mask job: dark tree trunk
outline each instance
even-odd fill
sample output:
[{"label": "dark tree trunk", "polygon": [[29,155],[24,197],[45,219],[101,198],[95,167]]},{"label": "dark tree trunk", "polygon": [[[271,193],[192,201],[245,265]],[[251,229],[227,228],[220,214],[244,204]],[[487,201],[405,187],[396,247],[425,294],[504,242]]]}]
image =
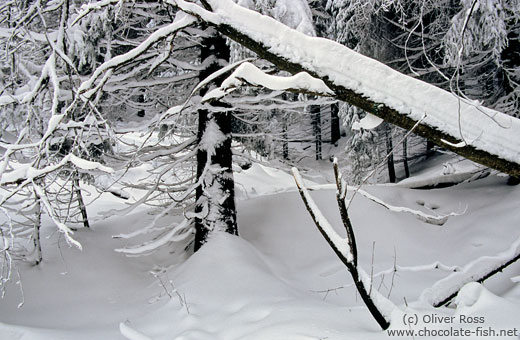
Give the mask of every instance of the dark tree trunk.
[{"label": "dark tree trunk", "polygon": [[282,142],[282,151],[284,161],[289,159],[289,148],[288,143],[287,124],[287,119],[284,115],[283,119],[282,134],[283,141]]},{"label": "dark tree trunk", "polygon": [[38,265],[42,260],[41,238],[40,235],[41,219],[42,213],[41,204],[41,200],[38,194],[34,191],[35,207],[35,217],[33,225],[33,239],[35,258],[35,264]]},{"label": "dark tree trunk", "polygon": [[428,140],[426,142],[426,156],[428,157],[432,155],[435,145],[432,141]]},{"label": "dark tree trunk", "polygon": [[403,162],[405,174],[405,178],[408,178],[410,175],[409,167],[408,163],[407,146],[407,138],[406,136],[403,140]]},{"label": "dark tree trunk", "polygon": [[90,228],[89,223],[88,217],[85,204],[84,203],[80,186],[80,177],[78,172],[75,172],[73,176],[73,190],[76,196],[80,212],[81,212],[82,220],[83,224],[85,228]]},{"label": "dark tree trunk", "polygon": [[[232,115],[229,111],[213,112],[202,108],[198,113],[199,118],[198,133],[199,148],[197,154],[197,179],[201,184],[196,190],[196,204],[195,211],[198,215],[195,220],[195,241],[194,250],[197,251],[208,239],[211,232],[216,231],[224,231],[238,236],[238,226],[237,228],[234,188],[234,182],[232,170],[232,152],[231,148],[232,140],[231,132],[232,120]],[[229,60],[229,50],[223,37],[219,36],[211,36],[203,40],[201,48],[201,62],[212,55],[218,59]],[[208,146],[202,146],[200,142],[208,128],[217,129],[225,136],[224,140],[212,146],[215,150],[208,150]],[[200,72],[199,79],[202,80],[220,68],[216,60],[204,70]],[[220,102],[214,102],[210,104],[217,108],[224,108],[227,106]],[[203,96],[208,89],[204,88],[200,91]]]},{"label": "dark tree trunk", "polygon": [[311,105],[310,110],[313,129],[313,133],[315,137],[316,160],[322,160],[322,135],[321,116],[320,105]]},{"label": "dark tree trunk", "polygon": [[385,124],[385,133],[387,157],[387,163],[389,178],[390,183],[394,183],[396,182],[396,178],[394,162],[393,151],[393,144],[392,137],[391,128],[389,124]]},{"label": "dark tree trunk", "polygon": [[337,144],[340,138],[340,126],[339,111],[339,107],[338,103],[335,103],[331,105],[331,144],[337,146]]}]

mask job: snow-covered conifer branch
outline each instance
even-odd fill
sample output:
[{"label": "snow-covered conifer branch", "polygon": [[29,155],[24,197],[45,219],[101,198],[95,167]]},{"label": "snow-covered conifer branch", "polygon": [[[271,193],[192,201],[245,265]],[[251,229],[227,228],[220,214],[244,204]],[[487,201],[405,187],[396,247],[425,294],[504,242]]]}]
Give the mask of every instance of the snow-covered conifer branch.
[{"label": "snow-covered conifer branch", "polygon": [[94,94],[88,91],[94,87],[94,83],[103,73],[116,68],[131,61],[143,53],[160,40],[164,39],[176,33],[182,29],[193,24],[196,20],[189,15],[177,15],[176,19],[170,24],[157,30],[153,33],[145,40],[136,47],[129,51],[121,55],[112,58],[101,65],[94,71],[91,77],[80,85],[78,92],[82,94],[87,100]]},{"label": "snow-covered conifer branch", "polygon": [[[407,207],[395,206],[388,203],[375,196],[370,194],[363,190],[359,190],[358,193],[370,200],[380,205],[393,212],[413,214],[417,219],[429,224],[442,226],[446,223],[449,217],[462,215],[460,213],[453,212],[446,215],[434,215],[428,214],[422,211],[413,209]],[[354,190],[357,188],[353,187],[351,188]]]},{"label": "snow-covered conifer branch", "polygon": [[97,162],[86,160],[72,154],[69,154],[61,159],[61,161],[55,164],[39,169],[35,168],[28,164],[18,167],[17,169],[7,173],[4,173],[0,181],[0,185],[4,186],[6,185],[19,184],[32,182],[46,175],[59,169],[69,163],[73,164],[79,171],[89,172],[90,171],[99,171],[107,173],[113,173],[114,170]]},{"label": "snow-covered conifer branch", "polygon": [[71,26],[73,26],[89,14],[94,11],[99,10],[105,7],[123,2],[125,0],[101,0],[103,1],[94,2],[87,4],[83,4],[80,9],[77,15],[74,19],[71,24]]},{"label": "snow-covered conifer branch", "polygon": [[295,75],[288,77],[284,77],[267,74],[251,63],[247,62],[241,64],[230,76],[223,81],[220,87],[209,92],[203,97],[202,101],[208,101],[221,98],[243,84],[253,86],[257,86],[279,91],[286,91],[325,96],[331,96],[333,93],[325,84],[322,80],[314,78],[305,72],[301,72]]},{"label": "snow-covered conifer branch", "polygon": [[171,107],[162,114],[159,121],[163,121],[169,117],[177,115],[190,106],[192,98],[196,93],[216,80],[221,77],[225,76],[226,74],[231,72],[244,63],[251,61],[253,59],[245,59],[229,65],[227,65],[214,72],[198,83],[195,87],[191,92],[186,100],[182,104]]}]

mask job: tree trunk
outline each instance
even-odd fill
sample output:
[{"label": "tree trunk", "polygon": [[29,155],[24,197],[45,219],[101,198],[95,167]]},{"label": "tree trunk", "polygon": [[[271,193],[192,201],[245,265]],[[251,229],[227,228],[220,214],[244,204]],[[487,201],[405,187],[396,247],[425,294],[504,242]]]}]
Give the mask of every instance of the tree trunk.
[{"label": "tree trunk", "polygon": [[407,149],[407,138],[406,136],[403,140],[403,162],[405,174],[405,178],[408,178],[410,175],[408,162]]},{"label": "tree trunk", "polygon": [[73,176],[73,189],[76,196],[79,208],[81,213],[82,219],[83,224],[85,228],[90,228],[85,204],[84,203],[80,186],[80,182],[79,173],[76,171]]},{"label": "tree trunk", "polygon": [[335,103],[331,105],[331,144],[337,146],[340,138],[341,137],[340,132],[339,106],[338,103]]},{"label": "tree trunk", "polygon": [[322,135],[321,116],[320,105],[311,105],[310,108],[311,117],[313,129],[313,133],[315,137],[316,160],[322,160]]},{"label": "tree trunk", "polygon": [[283,141],[282,142],[282,151],[284,161],[289,159],[289,148],[288,143],[287,124],[287,119],[285,115],[284,115],[283,119],[282,134]]},{"label": "tree trunk", "polygon": [[33,226],[33,239],[35,258],[35,264],[38,265],[42,260],[41,237],[40,239],[41,216],[42,215],[41,204],[40,198],[36,192],[34,192],[35,206],[35,218]]},{"label": "tree trunk", "polygon": [[432,155],[433,154],[433,150],[435,146],[435,145],[432,141],[428,140],[426,142],[426,156],[428,157]]},{"label": "tree trunk", "polygon": [[389,124],[385,124],[385,133],[387,157],[387,163],[389,178],[390,183],[395,183],[396,181],[396,177],[394,163],[393,150],[393,146],[391,128]]},{"label": "tree trunk", "polygon": [[[195,252],[206,242],[212,232],[224,231],[238,236],[238,226],[237,228],[234,188],[234,182],[232,170],[232,153],[231,146],[232,142],[231,129],[232,116],[229,111],[219,112],[211,112],[205,108],[198,111],[199,118],[198,127],[197,177],[200,185],[196,190],[195,244],[194,248]],[[201,63],[208,57],[214,56],[218,59],[229,60],[229,50],[223,37],[219,36],[211,36],[203,40],[201,48]],[[199,79],[202,80],[220,68],[217,59],[204,70],[200,72]],[[215,102],[210,105],[219,108],[227,106],[220,102]],[[205,88],[200,91],[202,96],[209,89]],[[219,136],[216,140],[213,136]]]}]

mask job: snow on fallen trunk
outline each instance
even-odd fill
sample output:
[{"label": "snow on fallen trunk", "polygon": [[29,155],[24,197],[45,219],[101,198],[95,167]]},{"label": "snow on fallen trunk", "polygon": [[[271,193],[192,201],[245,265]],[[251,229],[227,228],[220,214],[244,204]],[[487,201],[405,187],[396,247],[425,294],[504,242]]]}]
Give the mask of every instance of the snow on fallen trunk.
[{"label": "snow on fallen trunk", "polygon": [[364,129],[369,130],[374,129],[380,125],[383,121],[384,120],[380,118],[369,113],[367,113],[365,117],[363,117],[358,123],[356,120],[352,126],[352,130],[357,130]]},{"label": "snow on fallen trunk", "polygon": [[456,272],[437,282],[430,288],[426,289],[421,295],[421,300],[427,301],[431,305],[438,307],[446,304],[452,300],[458,294],[462,287],[471,282],[482,282],[493,275],[501,271],[509,265],[520,259],[520,237],[511,246],[510,248],[494,256],[483,256],[465,265],[460,271]]},{"label": "snow on fallen trunk", "polygon": [[[520,175],[520,120],[481,106],[478,102],[464,100],[448,92],[422,81],[402,74],[379,62],[355,52],[350,49],[331,40],[307,36],[280,23],[273,19],[242,7],[229,0],[209,0],[205,1],[213,11],[206,10],[198,5],[181,0],[168,0],[169,3],[216,26],[220,31],[232,37],[281,67],[292,72],[306,71],[310,74],[323,80],[336,94],[336,98],[347,101],[404,128],[411,128],[414,122],[423,120],[415,132],[436,142],[468,158],[514,175]],[[449,144],[456,144],[461,142],[466,146],[460,149]]]}]

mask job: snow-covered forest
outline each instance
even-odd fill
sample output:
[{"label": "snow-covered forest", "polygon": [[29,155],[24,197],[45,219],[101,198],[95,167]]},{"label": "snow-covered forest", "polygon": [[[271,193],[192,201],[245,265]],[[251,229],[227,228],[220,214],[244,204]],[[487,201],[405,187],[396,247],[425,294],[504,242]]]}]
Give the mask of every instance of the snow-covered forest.
[{"label": "snow-covered forest", "polygon": [[520,0],[99,0],[0,0],[0,339],[175,339],[179,340],[290,339],[362,339],[483,338],[512,339],[520,337],[520,212]]}]

